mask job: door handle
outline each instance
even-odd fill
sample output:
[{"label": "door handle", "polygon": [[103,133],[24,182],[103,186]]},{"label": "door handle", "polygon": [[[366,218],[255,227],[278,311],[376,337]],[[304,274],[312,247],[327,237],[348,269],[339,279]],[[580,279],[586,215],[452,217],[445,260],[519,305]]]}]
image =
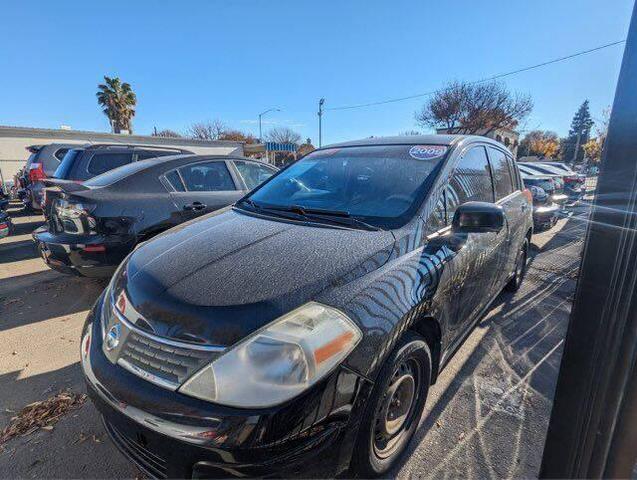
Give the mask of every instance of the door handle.
[{"label": "door handle", "polygon": [[192,211],[198,211],[206,208],[208,206],[200,202],[196,201],[192,203],[184,205],[183,209],[185,210]]}]

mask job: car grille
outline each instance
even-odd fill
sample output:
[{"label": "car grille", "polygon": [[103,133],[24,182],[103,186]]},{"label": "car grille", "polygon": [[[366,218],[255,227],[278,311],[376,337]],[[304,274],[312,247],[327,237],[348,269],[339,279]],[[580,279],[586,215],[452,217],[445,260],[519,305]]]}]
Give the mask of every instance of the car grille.
[{"label": "car grille", "polygon": [[119,360],[124,360],[123,364],[125,368],[131,365],[136,368],[132,369],[133,373],[139,374],[138,369],[153,376],[148,378],[149,382],[154,377],[176,388],[194,373],[213,360],[218,354],[210,351],[178,347],[168,344],[159,342],[131,330],[124,346],[119,356]]},{"label": "car grille", "polygon": [[104,419],[104,424],[106,429],[116,445],[136,466],[146,474],[154,478],[167,478],[166,460],[149,450],[139,440],[134,440],[118,430],[113,424]]}]

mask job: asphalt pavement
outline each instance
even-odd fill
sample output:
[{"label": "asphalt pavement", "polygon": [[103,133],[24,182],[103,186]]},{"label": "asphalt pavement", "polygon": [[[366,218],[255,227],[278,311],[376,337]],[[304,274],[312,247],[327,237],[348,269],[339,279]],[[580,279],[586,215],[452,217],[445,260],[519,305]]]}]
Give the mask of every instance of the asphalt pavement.
[{"label": "asphalt pavement", "polygon": [[[527,275],[521,289],[515,294],[503,293],[456,354],[431,390],[421,423],[408,452],[390,477],[534,477],[538,474],[566,330],[579,267],[588,208],[583,204],[570,209],[553,230],[533,236]],[[104,281],[68,276],[49,270],[38,256],[29,233],[42,223],[42,216],[30,216],[13,209],[16,234],[0,241],[0,430],[26,405],[49,397],[65,388],[79,393],[84,390],[79,363],[79,335],[86,314],[105,285]],[[136,477],[140,474],[111,444],[92,405],[87,401],[83,407],[66,415],[49,431],[42,430],[10,440],[0,447],[0,477],[25,478],[109,478]]]}]

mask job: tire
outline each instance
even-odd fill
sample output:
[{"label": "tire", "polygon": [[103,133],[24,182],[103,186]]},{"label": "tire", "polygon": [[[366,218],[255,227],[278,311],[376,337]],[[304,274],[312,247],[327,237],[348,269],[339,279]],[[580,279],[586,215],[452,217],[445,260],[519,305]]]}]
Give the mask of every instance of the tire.
[{"label": "tire", "polygon": [[518,291],[524,278],[526,271],[529,243],[528,238],[525,238],[517,254],[516,259],[514,274],[510,281],[509,281],[505,287],[505,290],[509,292],[514,292]]},{"label": "tire", "polygon": [[375,477],[383,474],[393,467],[404,452],[414,434],[422,415],[431,379],[432,360],[429,347],[424,339],[415,333],[407,331],[400,340],[382,367],[364,411],[352,459],[351,472],[361,478]]}]

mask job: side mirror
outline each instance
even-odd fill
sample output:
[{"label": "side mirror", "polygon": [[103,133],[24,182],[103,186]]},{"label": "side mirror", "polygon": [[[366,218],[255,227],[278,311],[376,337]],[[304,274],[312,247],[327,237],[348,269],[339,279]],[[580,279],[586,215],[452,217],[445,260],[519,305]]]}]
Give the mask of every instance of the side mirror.
[{"label": "side mirror", "polygon": [[485,202],[470,201],[463,204],[458,207],[455,212],[452,223],[452,231],[455,233],[472,233],[499,232],[504,225],[504,213],[503,208],[493,203]]}]

